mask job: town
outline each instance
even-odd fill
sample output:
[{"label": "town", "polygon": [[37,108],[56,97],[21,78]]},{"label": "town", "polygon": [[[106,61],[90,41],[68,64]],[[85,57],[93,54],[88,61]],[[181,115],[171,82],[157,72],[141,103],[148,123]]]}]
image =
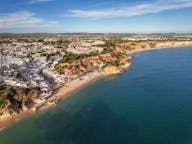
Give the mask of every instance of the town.
[{"label": "town", "polygon": [[[97,52],[101,53],[104,49],[100,47],[93,47],[97,45],[104,44],[104,42],[99,40],[89,41],[76,40],[70,43],[71,39],[68,40],[53,36],[52,38],[43,39],[39,38],[18,38],[20,39],[12,38],[2,38],[0,41],[0,82],[4,82],[8,85],[15,87],[33,88],[38,87],[39,89],[39,98],[34,101],[38,103],[43,102],[46,98],[50,97],[54,89],[60,86],[66,82],[79,77],[76,75],[70,75],[66,73],[61,74],[55,70],[55,65],[62,59],[66,52],[70,52],[76,54],[88,54],[92,52]],[[66,46],[58,46],[57,43],[64,43],[66,42],[69,44]]]}]

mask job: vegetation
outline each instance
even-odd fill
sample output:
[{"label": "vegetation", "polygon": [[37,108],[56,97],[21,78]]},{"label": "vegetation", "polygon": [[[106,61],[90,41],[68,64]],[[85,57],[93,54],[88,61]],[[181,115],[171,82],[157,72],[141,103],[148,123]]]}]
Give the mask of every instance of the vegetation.
[{"label": "vegetation", "polygon": [[121,53],[112,53],[112,56],[116,57],[119,61],[120,59],[121,58],[123,57],[123,54]]},{"label": "vegetation", "polygon": [[93,52],[89,54],[81,54],[77,55],[79,54],[74,54],[70,52],[68,52],[62,57],[64,58],[60,60],[59,63],[71,63],[75,61],[76,60],[80,60],[84,58],[86,58],[92,56],[98,55],[98,53],[95,53]]},{"label": "vegetation", "polygon": [[150,48],[155,48],[156,44],[154,43],[149,43]]},{"label": "vegetation", "polygon": [[72,42],[66,39],[61,39],[63,40],[52,41],[48,41],[44,42],[44,45],[53,45],[59,48],[65,47],[69,47],[67,46]]},{"label": "vegetation", "polygon": [[60,55],[60,52],[58,51],[54,53],[44,53],[46,52],[42,53],[41,54],[40,56],[45,56],[49,58],[57,55]]},{"label": "vegetation", "polygon": [[104,54],[112,52],[112,49],[108,48],[104,48],[102,54]]},{"label": "vegetation", "polygon": [[6,103],[4,102],[8,99],[12,99],[16,93],[16,90],[15,89],[11,87],[6,85],[6,84],[2,82],[1,84],[0,82],[0,107],[1,107]]},{"label": "vegetation", "polygon": [[134,49],[128,46],[124,46],[124,49],[127,50],[132,50]]},{"label": "vegetation", "polygon": [[105,44],[96,45],[99,47],[104,47],[108,48],[115,47],[116,46],[115,41],[111,40],[107,40],[106,39]]},{"label": "vegetation", "polygon": [[108,64],[112,65],[117,67],[120,66],[120,61],[119,60],[115,60],[115,61],[108,62]]},{"label": "vegetation", "polygon": [[63,59],[58,62],[60,63],[70,63],[81,58],[82,57],[84,57],[84,55],[78,55],[68,52],[70,53],[66,53],[63,57]]},{"label": "vegetation", "polygon": [[22,73],[21,72],[17,72],[16,77],[18,79],[22,79],[23,77]]},{"label": "vegetation", "polygon": [[27,88],[14,88],[10,86],[6,85],[6,83],[2,82],[0,84],[0,108],[3,108],[8,102],[8,101],[13,105],[15,104],[20,106],[21,108],[21,104],[24,102],[30,104],[32,102],[31,97],[37,96],[39,91],[39,88],[35,88],[31,89]]},{"label": "vegetation", "polygon": [[9,40],[2,40],[1,39],[0,44],[3,44],[8,43],[6,44],[11,43],[13,43]]}]

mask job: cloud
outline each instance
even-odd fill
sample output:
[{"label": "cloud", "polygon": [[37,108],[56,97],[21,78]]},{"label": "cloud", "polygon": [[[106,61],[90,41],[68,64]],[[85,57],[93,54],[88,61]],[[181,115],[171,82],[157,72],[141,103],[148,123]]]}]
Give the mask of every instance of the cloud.
[{"label": "cloud", "polygon": [[33,0],[28,3],[32,4],[44,2],[50,2],[55,0]]},{"label": "cloud", "polygon": [[69,10],[69,14],[74,17],[78,17],[97,18],[103,18],[122,17],[126,17],[142,15],[156,13],[163,12],[161,11],[174,10],[179,9],[192,7],[192,0],[159,0],[154,2],[148,3],[143,3],[132,6],[128,5],[127,6],[123,6],[116,8],[100,10],[83,10],[77,9],[73,10]]},{"label": "cloud", "polygon": [[20,28],[37,27],[46,27],[54,25],[58,23],[57,21],[45,21],[44,19],[36,17],[35,14],[27,11],[23,11],[19,12],[3,14],[0,14],[0,28]]}]

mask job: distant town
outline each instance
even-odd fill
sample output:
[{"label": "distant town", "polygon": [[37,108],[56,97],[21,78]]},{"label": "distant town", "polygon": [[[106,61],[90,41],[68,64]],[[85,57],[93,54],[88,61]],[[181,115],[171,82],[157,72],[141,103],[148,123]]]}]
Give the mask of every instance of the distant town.
[{"label": "distant town", "polygon": [[[1,34],[0,37],[0,106],[1,110],[0,116],[4,116],[4,117],[19,113],[23,111],[25,106],[28,110],[36,104],[44,103],[51,98],[55,94],[55,90],[68,83],[75,80],[82,80],[85,76],[89,78],[101,72],[112,74],[121,72],[125,67],[129,67],[129,60],[132,58],[127,54],[131,51],[165,47],[192,45],[192,34],[98,34],[77,33],[73,34]],[[20,95],[28,97],[26,98],[19,98]]]}]

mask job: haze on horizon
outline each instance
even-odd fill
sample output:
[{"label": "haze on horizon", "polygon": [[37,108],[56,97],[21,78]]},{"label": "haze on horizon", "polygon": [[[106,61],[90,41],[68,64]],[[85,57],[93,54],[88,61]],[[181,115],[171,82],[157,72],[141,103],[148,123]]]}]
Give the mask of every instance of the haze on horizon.
[{"label": "haze on horizon", "polygon": [[99,32],[103,33],[107,32],[122,33],[167,33],[171,32],[180,33],[192,33],[192,0],[129,0],[131,1],[123,0],[104,0],[106,1],[98,0],[85,1],[73,0],[23,0],[15,1],[9,0],[2,0],[0,4],[0,32],[22,33],[45,32],[63,33],[68,32]]}]

